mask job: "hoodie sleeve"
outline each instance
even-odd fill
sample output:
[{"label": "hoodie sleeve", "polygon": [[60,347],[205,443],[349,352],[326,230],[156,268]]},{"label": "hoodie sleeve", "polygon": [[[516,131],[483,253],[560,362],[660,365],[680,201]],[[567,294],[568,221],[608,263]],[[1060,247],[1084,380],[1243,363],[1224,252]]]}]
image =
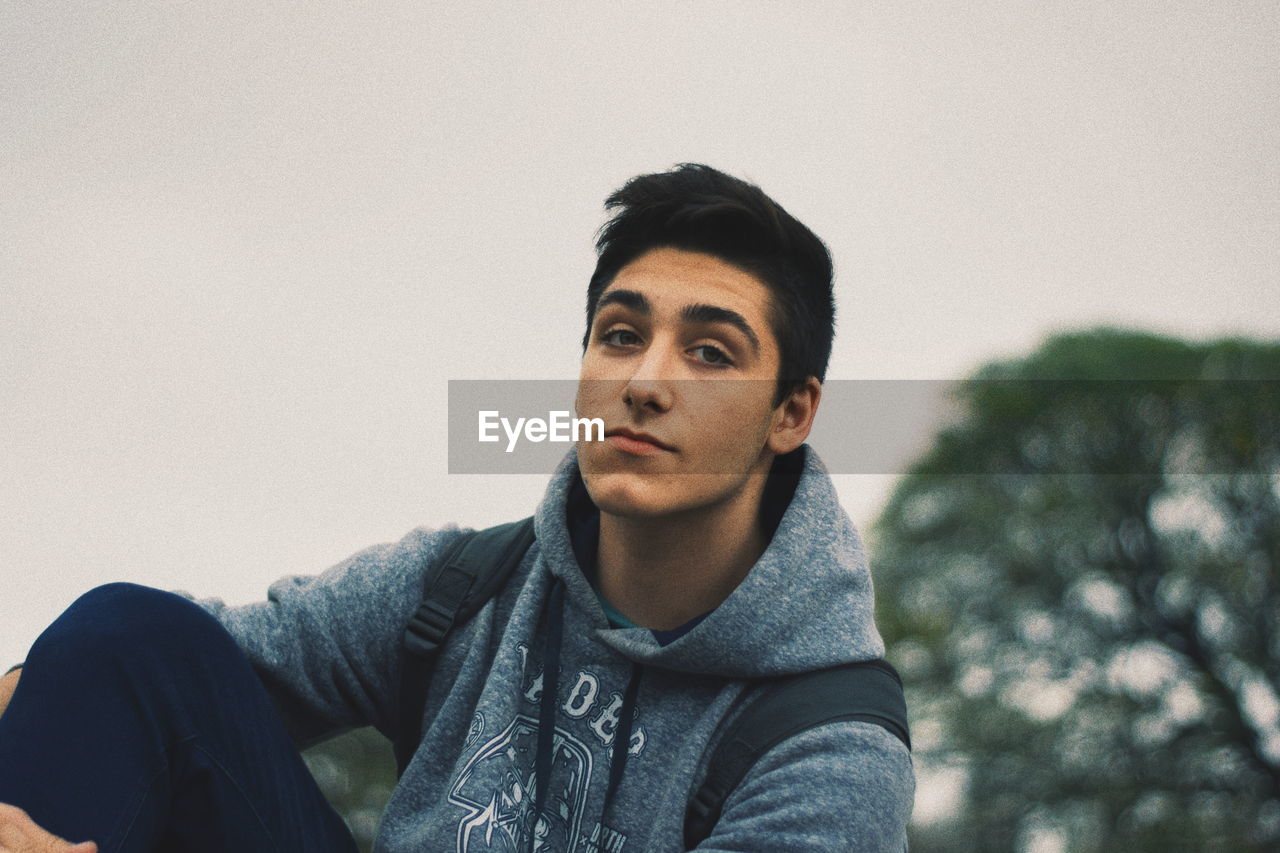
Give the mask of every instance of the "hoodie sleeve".
[{"label": "hoodie sleeve", "polygon": [[399,674],[399,645],[405,625],[421,599],[425,568],[443,553],[462,531],[456,527],[433,531],[419,527],[395,543],[378,545],[362,550],[317,576],[284,578],[270,585],[266,601],[233,608],[216,599],[196,600],[230,632],[249,659],[277,705],[295,742],[302,747],[347,729],[371,724],[388,733],[395,717]]},{"label": "hoodie sleeve", "polygon": [[787,740],[762,756],[726,801],[723,813],[710,836],[695,849],[708,853],[764,853],[768,851],[787,851],[797,853],[837,853],[841,851],[879,851],[901,853],[906,849],[906,827],[912,808],[915,784],[909,752],[903,744],[879,726],[858,722],[839,722],[819,726]]}]

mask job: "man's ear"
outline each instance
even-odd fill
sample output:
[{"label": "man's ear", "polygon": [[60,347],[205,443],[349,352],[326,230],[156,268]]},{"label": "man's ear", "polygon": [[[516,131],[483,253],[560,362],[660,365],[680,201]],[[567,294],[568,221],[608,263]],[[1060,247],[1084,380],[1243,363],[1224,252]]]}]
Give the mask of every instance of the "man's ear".
[{"label": "man's ear", "polygon": [[822,393],[822,386],[816,377],[811,376],[799,387],[792,391],[774,411],[773,423],[766,442],[768,449],[776,455],[783,455],[796,449],[804,442],[810,433]]}]

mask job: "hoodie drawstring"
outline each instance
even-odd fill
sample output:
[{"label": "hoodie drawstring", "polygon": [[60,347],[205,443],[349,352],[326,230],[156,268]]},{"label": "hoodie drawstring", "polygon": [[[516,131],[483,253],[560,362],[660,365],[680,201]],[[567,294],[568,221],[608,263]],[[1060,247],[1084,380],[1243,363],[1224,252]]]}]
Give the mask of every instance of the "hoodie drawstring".
[{"label": "hoodie drawstring", "polygon": [[621,781],[629,753],[629,746],[636,703],[644,669],[642,665],[632,663],[632,672],[624,696],[612,746],[610,775],[600,816],[600,831],[599,840],[603,840],[605,819],[617,789]]},{"label": "hoodie drawstring", "polygon": [[547,630],[544,649],[543,678],[540,706],[533,785],[535,790],[535,800],[532,820],[528,827],[527,853],[533,853],[536,839],[536,827],[544,809],[549,783],[555,722],[555,710],[558,691],[559,665],[563,628],[563,606],[565,594],[563,583],[557,578],[553,584],[547,607]]},{"label": "hoodie drawstring", "polygon": [[[546,607],[547,631],[544,642],[542,691],[540,696],[539,719],[533,780],[534,800],[532,819],[528,827],[526,853],[533,853],[536,842],[536,827],[545,807],[551,772],[562,639],[565,587],[558,577],[553,583]],[[621,781],[627,760],[637,699],[645,667],[634,663],[624,695],[612,744],[610,774],[601,811],[597,848],[603,839],[605,818]]]}]

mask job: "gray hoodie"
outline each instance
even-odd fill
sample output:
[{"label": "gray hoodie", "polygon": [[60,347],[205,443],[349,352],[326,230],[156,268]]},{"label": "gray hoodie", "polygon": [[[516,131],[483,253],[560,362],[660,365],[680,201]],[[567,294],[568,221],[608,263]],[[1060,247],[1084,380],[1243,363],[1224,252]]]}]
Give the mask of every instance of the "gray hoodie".
[{"label": "gray hoodie", "polygon": [[[883,655],[883,645],[874,624],[872,586],[862,545],[819,459],[806,447],[799,482],[767,549],[732,595],[694,627],[665,646],[646,628],[612,628],[574,553],[565,511],[569,495],[581,482],[572,450],[553,476],[534,518],[537,538],[504,590],[446,642],[429,685],[420,746],[389,801],[375,849],[388,853],[522,851],[683,851],[683,818],[689,797],[701,779],[717,735],[750,694],[748,679],[802,672]],[[464,531],[453,527],[414,530],[396,543],[367,548],[316,577],[282,579],[271,586],[266,602],[231,609],[216,600],[202,602],[241,643],[272,693],[294,738],[302,745],[350,727],[373,725],[390,735],[396,719],[400,637],[422,594],[424,570]],[[875,724],[828,723],[785,741],[765,755],[730,796],[715,830],[698,851],[901,851],[915,787],[908,750]]]}]

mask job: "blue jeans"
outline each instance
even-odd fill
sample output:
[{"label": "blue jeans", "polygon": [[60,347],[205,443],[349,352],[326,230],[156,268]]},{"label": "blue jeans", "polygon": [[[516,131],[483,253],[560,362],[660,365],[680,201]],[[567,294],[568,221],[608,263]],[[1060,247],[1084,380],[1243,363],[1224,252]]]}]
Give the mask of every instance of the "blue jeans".
[{"label": "blue jeans", "polygon": [[230,635],[202,609],[179,596],[130,584],[109,584],[84,594],[35,641],[10,707],[0,718],[0,801],[22,807],[44,828],[71,841],[96,840],[101,851],[246,851],[356,851],[352,836],[312,779],[266,691]]}]

